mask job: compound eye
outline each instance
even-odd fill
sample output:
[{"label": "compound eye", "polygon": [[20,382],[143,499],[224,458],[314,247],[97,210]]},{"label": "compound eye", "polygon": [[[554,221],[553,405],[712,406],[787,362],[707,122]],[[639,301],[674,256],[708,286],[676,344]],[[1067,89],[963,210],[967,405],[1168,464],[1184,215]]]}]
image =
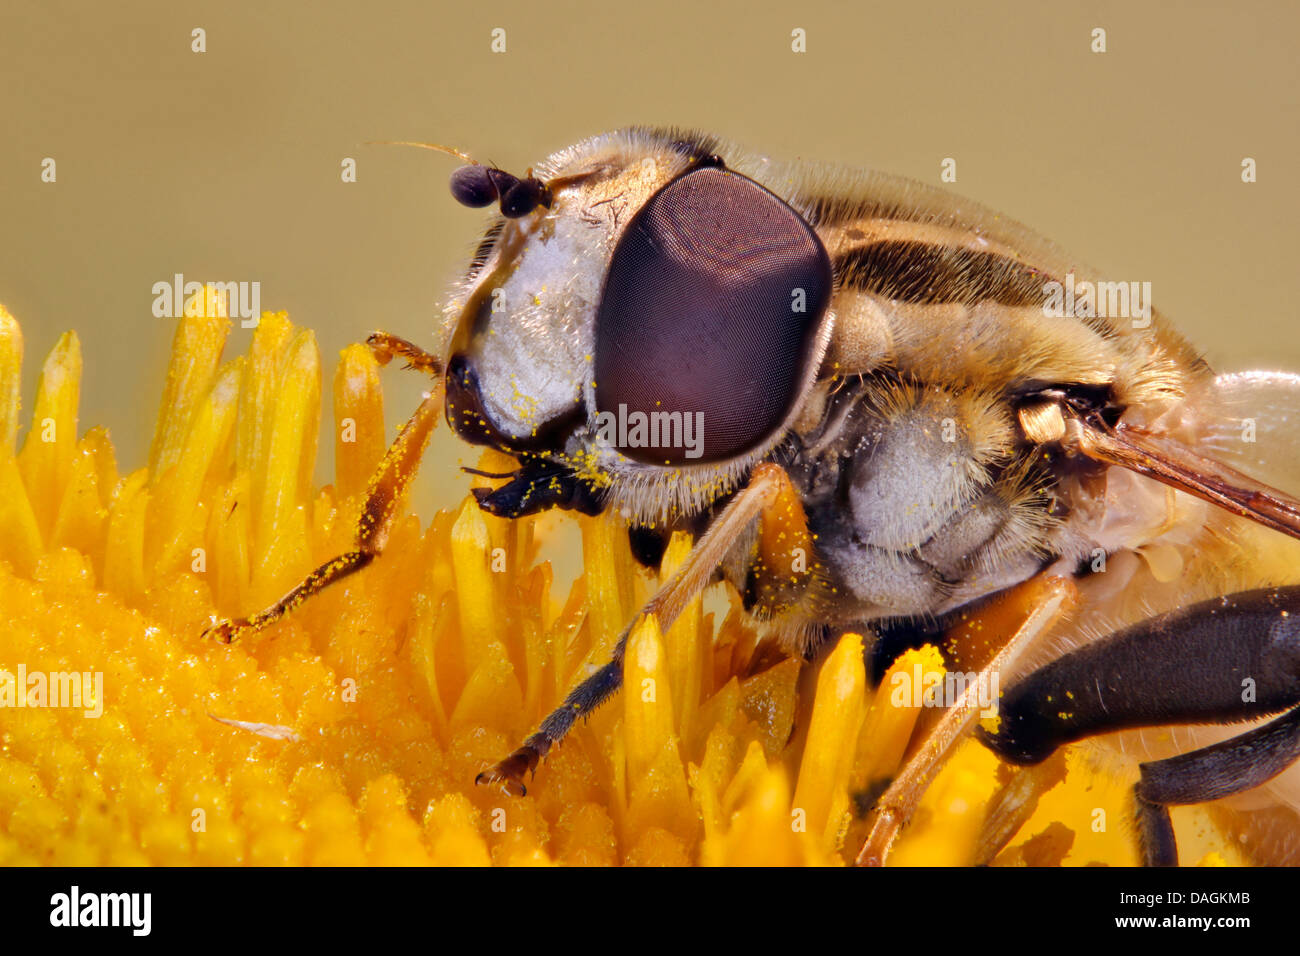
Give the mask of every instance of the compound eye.
[{"label": "compound eye", "polygon": [[660,189],[632,219],[614,251],[596,318],[594,367],[597,426],[604,438],[633,460],[656,464],[723,460],[741,456],[774,436],[792,410],[808,375],[832,288],[832,271],[826,251],[809,225],[782,200],[753,181],[724,169],[710,167],[693,169]]}]

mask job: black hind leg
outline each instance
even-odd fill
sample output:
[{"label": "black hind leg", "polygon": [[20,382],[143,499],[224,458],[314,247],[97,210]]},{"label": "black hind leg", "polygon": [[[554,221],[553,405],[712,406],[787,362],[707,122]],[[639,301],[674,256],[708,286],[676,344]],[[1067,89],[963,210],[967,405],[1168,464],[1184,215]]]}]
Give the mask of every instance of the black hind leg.
[{"label": "black hind leg", "polygon": [[1070,741],[1125,729],[1173,724],[1244,722],[1287,711],[1282,717],[1220,744],[1141,766],[1142,778],[1135,788],[1144,861],[1155,866],[1178,862],[1168,806],[1209,801],[1258,786],[1300,759],[1300,586],[1237,593],[1149,619],[1069,654],[1021,680],[1007,692],[1001,704],[997,732],[979,731],[981,740],[1001,756],[1020,764],[1036,764]]},{"label": "black hind leg", "polygon": [[1248,790],[1260,785],[1285,770],[1300,758],[1300,707],[1249,732],[1208,747],[1170,758],[1141,765],[1141,780],[1134,788],[1138,806],[1138,817],[1144,863],[1149,866],[1174,866],[1178,861],[1168,807],[1206,802]]}]

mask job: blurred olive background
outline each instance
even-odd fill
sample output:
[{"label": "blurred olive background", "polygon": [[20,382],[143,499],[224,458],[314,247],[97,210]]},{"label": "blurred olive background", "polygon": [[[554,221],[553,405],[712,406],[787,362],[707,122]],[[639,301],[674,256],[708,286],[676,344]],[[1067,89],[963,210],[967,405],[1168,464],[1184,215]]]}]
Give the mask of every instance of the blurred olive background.
[{"label": "blurred olive background", "polygon": [[[86,357],[81,422],[111,427],[125,472],[145,461],[175,321],[152,316],[152,285],[180,272],[189,280],[259,280],[263,306],[317,329],[329,380],[339,348],[380,327],[430,346],[444,284],[462,268],[485,217],[451,202],[445,185],[455,161],[423,151],[360,145],[375,138],[448,142],[515,171],[584,136],[629,123],[698,125],[781,158],[806,157],[879,168],[937,183],[943,157],[957,159],[957,191],[1023,220],[1115,279],[1152,281],[1155,300],[1220,367],[1300,367],[1295,280],[1300,241],[1300,91],[1296,66],[1297,4],[1043,3],[656,2],[624,5],[553,0],[437,3],[139,2],[114,4],[0,0],[0,300],[21,320],[27,338],[26,401],[29,408],[40,362],[63,329],[78,329]],[[443,431],[416,504],[452,502],[465,488],[453,466],[477,459]],[[416,405],[423,381],[394,370],[385,376],[390,430]],[[40,182],[42,158],[57,160],[57,184]],[[1241,160],[1257,159],[1258,183],[1242,184]],[[339,163],[356,158],[359,182],[342,183]],[[234,328],[227,354],[244,350],[250,331]],[[1089,52],[1095,27],[1107,30],[1107,53]],[[491,53],[491,30],[506,30],[507,52]],[[191,53],[191,30],[206,30],[206,53]],[[794,28],[806,30],[807,53],[790,51]],[[321,477],[329,474],[332,442],[321,442]]]}]

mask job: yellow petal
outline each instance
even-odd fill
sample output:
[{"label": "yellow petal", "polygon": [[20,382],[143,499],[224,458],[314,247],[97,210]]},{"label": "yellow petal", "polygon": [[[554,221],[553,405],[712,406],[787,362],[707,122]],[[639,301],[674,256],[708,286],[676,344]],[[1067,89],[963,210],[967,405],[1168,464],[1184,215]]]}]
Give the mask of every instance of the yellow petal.
[{"label": "yellow petal", "polygon": [[486,525],[481,511],[470,497],[462,506],[451,534],[451,542],[456,582],[456,593],[460,614],[460,629],[465,663],[472,674],[488,659],[505,659],[504,646],[498,636],[498,596],[493,575],[489,568],[491,546]]},{"label": "yellow petal", "polygon": [[103,495],[99,484],[101,471],[97,459],[97,449],[93,440],[83,440],[77,448],[68,482],[57,515],[51,539],[51,547],[69,547],[96,558],[102,553],[107,527],[108,512],[103,503]]},{"label": "yellow petal", "polygon": [[383,401],[379,378],[379,366],[371,351],[363,345],[355,344],[342,350],[333,385],[335,423],[335,460],[337,493],[340,499],[363,494],[383,455],[386,447]]},{"label": "yellow petal", "polygon": [[[692,731],[692,722],[699,707],[708,637],[703,630],[702,596],[698,596],[689,603],[669,629],[664,640],[668,661],[669,682],[673,692],[678,733],[684,738],[689,738]],[[661,563],[659,580],[661,585],[665,584],[685,561],[693,545],[692,536],[676,531],[670,539]]]},{"label": "yellow petal", "polygon": [[217,369],[230,324],[222,310],[221,314],[195,314],[196,310],[188,306],[177,324],[158,421],[150,451],[149,472],[156,481],[174,466],[182,453],[193,415],[207,396]]},{"label": "yellow petal", "polygon": [[823,666],[817,682],[817,690],[793,805],[806,811],[808,832],[821,837],[823,848],[831,850],[845,821],[841,819],[847,808],[849,772],[862,715],[866,688],[861,635],[851,633],[843,635]]},{"label": "yellow petal", "polygon": [[312,563],[306,549],[305,537],[307,494],[314,470],[316,441],[320,415],[320,375],[319,354],[313,332],[304,329],[295,335],[285,350],[278,376],[278,392],[274,402],[266,468],[266,481],[260,506],[255,500],[253,511],[255,526],[253,564],[254,570],[253,597],[256,604],[269,603],[310,569]]},{"label": "yellow petal", "polygon": [[43,550],[42,536],[15,458],[10,457],[0,458],[0,559],[10,562],[20,574],[30,574]]},{"label": "yellow petal", "polygon": [[281,362],[294,331],[286,313],[265,313],[254,332],[245,367],[246,371],[240,397],[236,443],[236,472],[250,475],[250,507],[253,511],[252,522],[257,525],[264,501],[276,404],[280,391]]},{"label": "yellow petal", "polygon": [[23,351],[23,339],[19,324],[4,307],[0,304],[0,460],[14,453],[16,438],[20,424],[21,388],[21,370]]},{"label": "yellow petal", "polygon": [[233,433],[243,362],[236,359],[223,367],[193,417],[180,454],[168,475],[168,480],[155,488],[149,526],[149,543],[157,557],[147,555],[146,560],[156,565],[155,570],[170,570],[183,560],[186,565],[191,564],[191,550],[203,543],[204,521],[196,526],[195,518],[207,477],[219,452],[225,448]]},{"label": "yellow petal", "polygon": [[589,615],[594,631],[594,640],[589,662],[598,667],[608,660],[618,639],[627,625],[632,611],[632,571],[628,557],[626,525],[612,515],[581,518],[584,563],[588,577]]},{"label": "yellow petal", "polygon": [[77,421],[82,363],[79,339],[73,331],[61,336],[42,368],[31,429],[18,457],[19,467],[43,536],[49,536],[70,474],[77,441]]}]

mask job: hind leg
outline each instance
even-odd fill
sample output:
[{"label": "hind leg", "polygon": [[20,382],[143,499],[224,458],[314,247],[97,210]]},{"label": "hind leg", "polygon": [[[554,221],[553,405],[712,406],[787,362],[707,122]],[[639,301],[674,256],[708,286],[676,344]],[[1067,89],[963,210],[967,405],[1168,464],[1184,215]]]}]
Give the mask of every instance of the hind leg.
[{"label": "hind leg", "polygon": [[1211,746],[1163,760],[1141,764],[1141,779],[1134,789],[1138,810],[1139,831],[1144,864],[1148,866],[1175,866],[1179,862],[1169,810],[1170,806],[1202,803],[1248,790],[1266,782],[1300,759],[1300,707],[1252,731]]},{"label": "hind leg", "polygon": [[1143,764],[1135,792],[1144,861],[1150,865],[1175,865],[1177,854],[1168,806],[1204,802],[1257,787],[1300,759],[1300,586],[1237,593],[1149,619],[1063,657],[1025,678],[1005,694],[997,732],[978,731],[981,741],[1015,764],[1036,764],[1070,741],[1126,729],[1177,724],[1244,722],[1282,713],[1278,719],[1221,743],[1172,758]]}]

